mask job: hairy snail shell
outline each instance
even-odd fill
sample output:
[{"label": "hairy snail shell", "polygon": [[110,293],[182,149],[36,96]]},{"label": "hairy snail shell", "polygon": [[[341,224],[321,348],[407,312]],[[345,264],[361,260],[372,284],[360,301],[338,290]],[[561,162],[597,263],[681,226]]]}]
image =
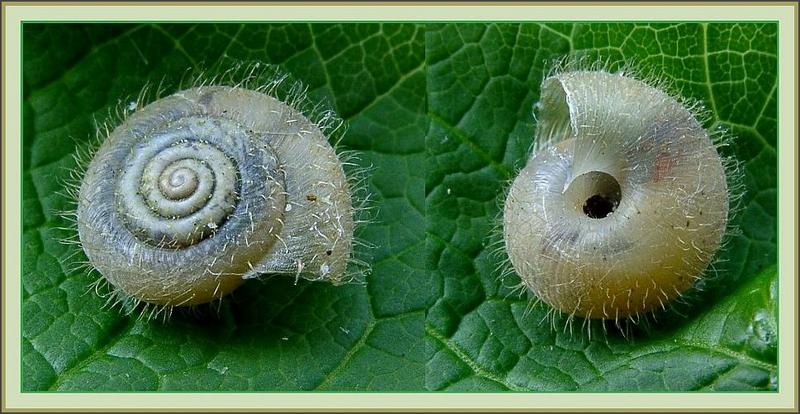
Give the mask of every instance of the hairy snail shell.
[{"label": "hairy snail shell", "polygon": [[729,202],[725,168],[714,143],[689,109],[662,91],[634,78],[604,71],[570,71],[550,76],[543,81],[537,111],[536,149],[511,185],[504,207],[503,234],[510,261],[525,286],[540,299],[561,312],[590,319],[619,319],[661,308],[690,288],[705,270],[719,247],[728,222]]},{"label": "hairy snail shell", "polygon": [[341,283],[351,253],[354,221],[350,189],[340,160],[318,125],[294,108],[265,93],[231,86],[200,86],[158,100],[131,114],[103,143],[90,162],[80,187],[77,211],[78,236],[89,261],[113,287],[138,300],[159,305],[178,306],[204,303],[226,295],[248,278],[264,273],[290,274],[297,277]]}]

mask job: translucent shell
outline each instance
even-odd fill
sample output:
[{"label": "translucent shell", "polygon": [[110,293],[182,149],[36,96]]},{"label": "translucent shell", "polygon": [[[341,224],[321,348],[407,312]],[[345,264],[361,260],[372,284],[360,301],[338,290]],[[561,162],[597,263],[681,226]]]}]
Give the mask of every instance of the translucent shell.
[{"label": "translucent shell", "polygon": [[690,288],[706,269],[719,247],[727,225],[729,210],[728,190],[724,166],[713,142],[690,110],[662,91],[636,79],[603,71],[575,71],[557,74],[544,80],[537,109],[536,149],[513,182],[504,205],[503,233],[510,261],[522,281],[538,298],[564,313],[588,318],[617,319],[661,308]]},{"label": "translucent shell", "polygon": [[294,108],[266,94],[237,87],[207,86],[182,91],[157,101],[137,111],[111,133],[94,156],[81,183],[77,211],[79,239],[92,265],[115,287],[131,297],[150,303],[174,306],[204,303],[226,295],[250,277],[264,273],[288,274],[309,279],[342,283],[352,246],[353,212],[350,190],[339,158],[318,126]]}]

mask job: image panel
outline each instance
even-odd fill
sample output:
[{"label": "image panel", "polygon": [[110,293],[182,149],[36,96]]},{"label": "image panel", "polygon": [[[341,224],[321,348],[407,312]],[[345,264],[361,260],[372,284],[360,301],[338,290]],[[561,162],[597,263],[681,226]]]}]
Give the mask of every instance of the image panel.
[{"label": "image panel", "polygon": [[[88,392],[197,391],[210,392],[373,391],[412,391],[424,388],[424,311],[434,300],[424,261],[424,137],[426,132],[424,26],[411,23],[229,23],[221,24],[113,23],[69,24],[29,23],[23,24],[23,158],[22,390]],[[218,214],[213,218],[193,219],[184,202],[205,189],[210,202],[196,208]],[[136,164],[150,149],[135,142],[159,142],[160,162]],[[265,125],[247,116],[255,112],[282,121]],[[103,220],[113,216],[129,230],[111,230]],[[230,180],[229,188],[218,181],[205,187],[204,176]],[[97,148],[117,142],[128,143],[124,150]],[[141,167],[140,176],[122,171],[128,164]],[[93,180],[81,187],[87,167]],[[109,187],[127,179],[133,187]],[[168,197],[169,208],[154,202]],[[103,154],[95,164],[89,164],[94,154]]]},{"label": "image panel", "polygon": [[778,390],[777,335],[777,51],[778,25],[770,22],[598,23],[576,22],[522,23],[445,23],[428,25],[426,32],[428,114],[426,200],[428,262],[439,287],[435,304],[426,313],[426,389],[433,391],[470,392],[595,392],[770,391]]}]

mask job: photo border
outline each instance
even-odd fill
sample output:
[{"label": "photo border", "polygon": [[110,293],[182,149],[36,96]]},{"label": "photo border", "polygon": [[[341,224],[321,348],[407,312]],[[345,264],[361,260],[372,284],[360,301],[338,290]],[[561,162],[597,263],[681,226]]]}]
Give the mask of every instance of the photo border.
[{"label": "photo border", "polygon": [[[798,176],[797,129],[797,72],[798,5],[794,3],[654,3],[630,2],[520,3],[512,2],[482,3],[317,3],[313,2],[287,3],[130,2],[110,3],[41,2],[33,3],[2,3],[3,33],[2,246],[2,408],[4,412],[43,411],[237,411],[485,411],[506,412],[591,410],[596,411],[798,411],[797,323],[798,312],[797,269],[797,180]],[[779,117],[778,187],[779,305],[779,392],[661,393],[456,393],[443,392],[411,393],[368,392],[362,393],[229,393],[225,392],[113,393],[21,392],[21,301],[19,293],[21,288],[21,105],[22,87],[21,56],[22,22],[159,22],[163,21],[210,22],[330,21],[457,22],[538,22],[555,20],[584,21],[777,21],[779,25],[778,53]]]}]

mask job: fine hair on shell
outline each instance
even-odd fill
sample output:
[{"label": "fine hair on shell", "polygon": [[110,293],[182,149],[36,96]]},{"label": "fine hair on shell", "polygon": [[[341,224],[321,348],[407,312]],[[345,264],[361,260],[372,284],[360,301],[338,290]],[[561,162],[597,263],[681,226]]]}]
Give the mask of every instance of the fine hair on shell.
[{"label": "fine hair on shell", "polygon": [[[701,101],[683,96],[677,89],[674,83],[661,74],[656,67],[639,65],[629,60],[605,60],[587,56],[571,55],[555,59],[548,64],[549,69],[543,79],[570,72],[604,72],[637,80],[668,95],[688,111],[706,132],[720,159],[727,185],[728,213],[723,235],[717,249],[704,271],[694,276],[690,287],[683,291],[676,291],[672,299],[660,301],[659,305],[652,309],[623,316],[613,315],[609,318],[599,318],[583,317],[574,312],[565,311],[550,305],[537,296],[521,278],[513,266],[504,234],[504,207],[515,178],[519,175],[528,160],[523,158],[514,165],[512,176],[504,183],[504,190],[498,198],[498,209],[488,247],[495,260],[494,274],[500,281],[507,298],[515,297],[528,302],[524,314],[529,319],[534,314],[540,315],[534,323],[549,325],[552,330],[574,335],[581,332],[590,338],[599,335],[605,338],[614,332],[628,339],[649,332],[658,322],[675,317],[686,318],[696,308],[706,289],[725,284],[726,260],[722,256],[731,240],[740,233],[735,223],[735,216],[741,208],[741,200],[744,192],[740,162],[733,155],[730,147],[734,138],[708,108]],[[538,130],[541,124],[538,115],[543,108],[537,98],[532,113],[536,135],[527,151],[528,157],[552,146],[559,138]]]},{"label": "fine hair on shell", "polygon": [[[225,58],[206,70],[187,69],[177,82],[169,82],[164,78],[146,83],[136,94],[118,100],[102,120],[95,119],[95,134],[87,140],[77,140],[72,164],[65,173],[66,178],[62,179],[60,196],[64,198],[68,206],[66,210],[55,212],[66,224],[58,229],[65,234],[59,241],[70,249],[62,264],[69,273],[94,274],[94,282],[87,288],[87,294],[97,294],[105,299],[105,308],[118,308],[126,315],[136,314],[142,320],[158,319],[167,321],[176,309],[189,314],[211,310],[218,313],[225,297],[215,295],[210,303],[196,305],[160,304],[143,301],[114,286],[94,267],[83,253],[84,248],[78,235],[78,205],[82,180],[93,157],[115,128],[127,120],[135,112],[147,105],[173,93],[193,88],[211,88],[221,86],[244,89],[268,95],[289,106],[304,116],[319,129],[333,148],[344,172],[352,206],[353,233],[351,243],[352,247],[344,273],[332,282],[338,284],[364,283],[370,272],[370,251],[374,246],[359,237],[364,225],[374,221],[375,212],[367,182],[371,166],[364,166],[357,151],[349,150],[341,143],[347,124],[324,102],[309,98],[307,86],[276,66],[255,61],[241,61]],[[257,276],[261,279],[272,277],[269,272],[245,277],[245,279]],[[299,283],[301,267],[294,276],[294,284]],[[315,281],[304,274],[304,279]],[[171,248],[166,244],[161,248]]]}]

